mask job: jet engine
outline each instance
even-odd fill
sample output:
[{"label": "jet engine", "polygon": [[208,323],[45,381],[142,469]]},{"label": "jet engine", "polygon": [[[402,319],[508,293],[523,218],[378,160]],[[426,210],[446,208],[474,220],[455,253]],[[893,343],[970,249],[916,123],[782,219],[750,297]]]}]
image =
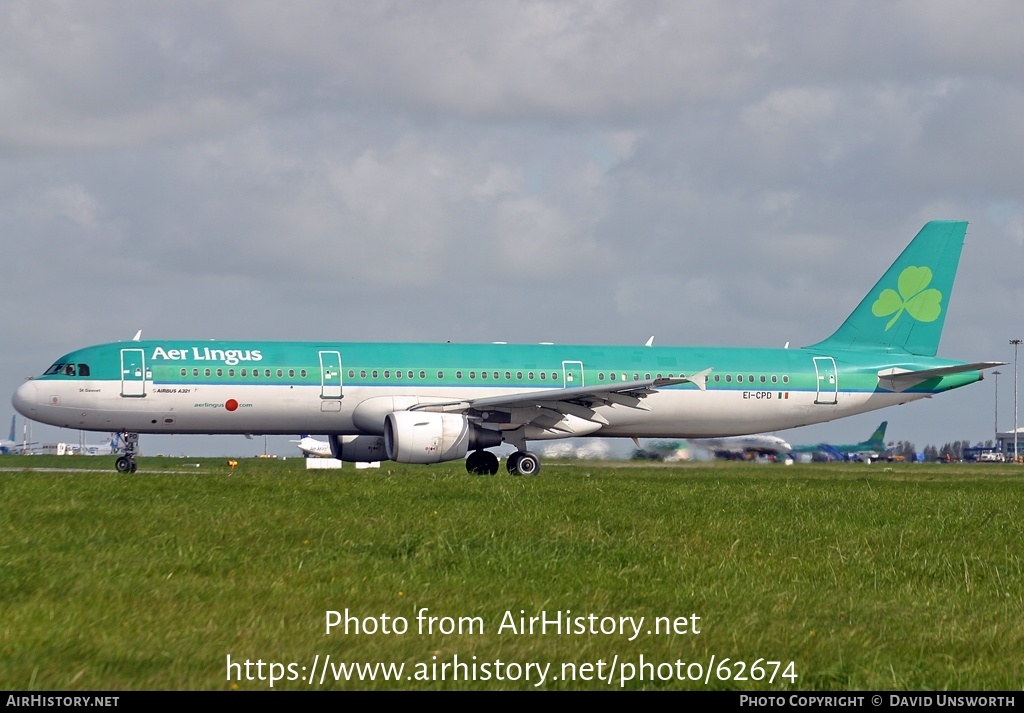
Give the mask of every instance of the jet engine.
[{"label": "jet engine", "polygon": [[339,460],[347,462],[375,462],[388,460],[383,437],[363,435],[351,436],[341,436],[333,435],[328,438],[332,455]]},{"label": "jet engine", "polygon": [[466,416],[459,414],[419,411],[396,411],[388,414],[385,420],[384,443],[388,458],[397,462],[421,464],[430,464],[464,458],[469,451],[493,447],[501,444],[502,438],[499,432],[479,428],[470,424]]}]

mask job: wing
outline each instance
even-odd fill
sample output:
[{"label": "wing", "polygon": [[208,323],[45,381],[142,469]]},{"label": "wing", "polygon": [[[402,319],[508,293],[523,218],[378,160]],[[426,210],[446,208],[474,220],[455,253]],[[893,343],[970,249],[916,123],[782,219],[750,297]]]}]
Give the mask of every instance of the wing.
[{"label": "wing", "polygon": [[706,390],[707,378],[712,368],[687,376],[622,382],[590,386],[543,390],[524,393],[514,393],[468,400],[416,405],[411,410],[419,410],[464,413],[472,420],[503,430],[530,425],[567,435],[582,435],[579,431],[562,423],[566,416],[572,416],[594,424],[587,432],[593,432],[609,422],[594,409],[603,406],[611,406],[650,410],[642,403],[645,398],[661,388],[686,383],[693,383],[702,391]]}]

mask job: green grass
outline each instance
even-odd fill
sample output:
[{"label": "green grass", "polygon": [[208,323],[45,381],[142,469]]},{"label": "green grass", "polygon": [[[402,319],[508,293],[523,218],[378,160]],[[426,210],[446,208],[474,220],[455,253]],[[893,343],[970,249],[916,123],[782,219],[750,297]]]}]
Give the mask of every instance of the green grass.
[{"label": "green grass", "polygon": [[[619,683],[560,679],[562,663],[689,663],[774,661],[791,662],[798,678],[767,681],[628,680],[624,688],[869,689],[1018,689],[1024,679],[1024,469],[1010,465],[797,466],[548,464],[537,478],[467,476],[461,462],[428,467],[385,464],[380,471],[304,471],[303,461],[242,460],[232,472],[225,459],[141,459],[138,474],[116,475],[108,458],[0,458],[0,604],[0,687],[7,689],[267,689],[269,681],[227,680],[227,661],[278,662],[310,667],[314,660],[403,663],[409,676],[420,666],[460,661],[551,664],[543,689],[619,689]],[[571,610],[573,616],[645,617],[643,632],[633,641],[617,634],[516,634],[496,631],[506,611],[529,616]],[[537,681],[494,679],[484,681],[424,681],[332,682],[276,681],[275,689],[528,689]],[[406,634],[324,632],[326,612],[347,610],[360,618],[408,620]],[[425,606],[436,617],[479,617],[484,631],[419,634],[415,613]],[[655,617],[688,617],[698,615],[700,633],[648,634]]]}]

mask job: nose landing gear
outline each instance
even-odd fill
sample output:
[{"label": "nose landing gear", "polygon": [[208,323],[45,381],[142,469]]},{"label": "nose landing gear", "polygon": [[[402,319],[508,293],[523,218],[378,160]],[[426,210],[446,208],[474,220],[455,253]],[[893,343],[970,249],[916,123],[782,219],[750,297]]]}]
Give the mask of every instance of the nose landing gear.
[{"label": "nose landing gear", "polygon": [[137,465],[135,457],[138,446],[139,433],[120,432],[119,435],[122,446],[123,454],[116,460],[115,465],[117,472],[122,473],[134,473],[137,469]]}]

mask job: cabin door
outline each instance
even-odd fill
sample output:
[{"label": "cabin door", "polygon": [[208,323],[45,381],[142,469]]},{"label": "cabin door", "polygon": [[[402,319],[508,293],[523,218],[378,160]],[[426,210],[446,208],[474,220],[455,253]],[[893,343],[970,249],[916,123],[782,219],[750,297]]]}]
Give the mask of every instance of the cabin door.
[{"label": "cabin door", "polygon": [[322,391],[321,399],[342,399],[342,364],[340,352],[336,351],[319,351],[321,370]]},{"label": "cabin door", "polygon": [[135,348],[123,348],[121,352],[121,397],[144,397],[146,393],[146,382],[152,375],[147,372],[145,364],[145,354],[143,349]]},{"label": "cabin door", "polygon": [[562,361],[563,375],[563,384],[565,388],[584,387],[584,378],[583,363],[580,361]]},{"label": "cabin door", "polygon": [[813,357],[817,380],[817,392],[815,404],[833,405],[837,403],[838,386],[837,371],[834,357]]}]

